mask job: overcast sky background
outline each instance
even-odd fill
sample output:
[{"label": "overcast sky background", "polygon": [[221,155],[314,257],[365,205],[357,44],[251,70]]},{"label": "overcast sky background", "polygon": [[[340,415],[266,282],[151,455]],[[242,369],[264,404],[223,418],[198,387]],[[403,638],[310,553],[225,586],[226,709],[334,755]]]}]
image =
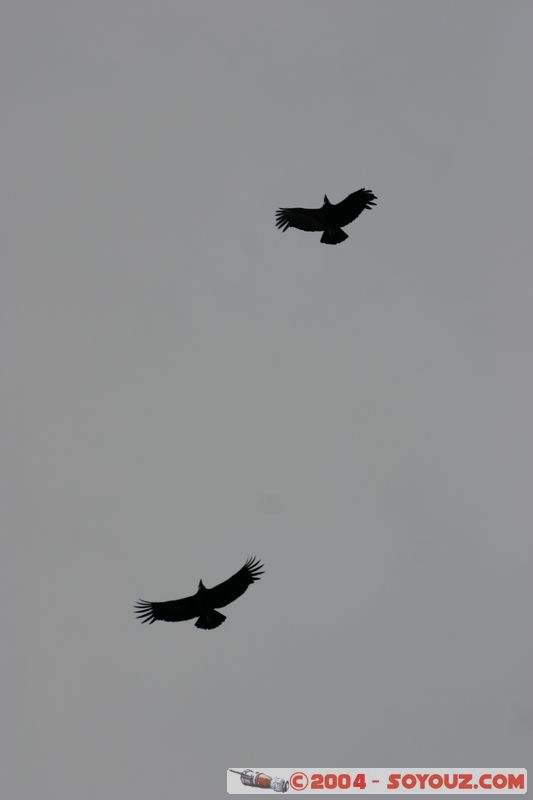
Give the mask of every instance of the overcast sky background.
[{"label": "overcast sky background", "polygon": [[[528,766],[533,746],[532,640],[533,339],[531,89],[533,7],[527,2],[254,2],[72,2],[6,2],[1,23],[2,137],[1,249],[2,455],[2,687],[1,794],[10,800],[223,798],[229,765]],[[141,626],[131,612],[135,599],[167,600],[194,592],[200,577],[210,586],[232,574],[252,552],[265,560],[265,577],[227,610],[227,622],[213,633],[190,624]],[[350,238],[339,247],[322,246],[319,235],[274,228],[277,206],[320,205],[325,191],[334,203],[363,185],[378,194],[378,204],[347,229]]]}]

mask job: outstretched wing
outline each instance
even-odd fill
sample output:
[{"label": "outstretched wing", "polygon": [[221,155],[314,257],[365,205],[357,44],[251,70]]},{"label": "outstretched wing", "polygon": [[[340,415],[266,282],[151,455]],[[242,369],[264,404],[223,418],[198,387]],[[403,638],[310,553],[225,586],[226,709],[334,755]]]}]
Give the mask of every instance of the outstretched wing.
[{"label": "outstretched wing", "polygon": [[343,201],[333,206],[333,210],[335,217],[335,221],[339,228],[347,225],[357,218],[363,210],[372,208],[375,204],[376,196],[370,191],[363,188],[345,197]]},{"label": "outstretched wing", "polygon": [[285,232],[289,227],[294,227],[306,231],[320,231],[324,230],[324,222],[322,209],[290,208],[280,208],[276,213],[276,226]]},{"label": "outstretched wing", "polygon": [[208,600],[213,608],[220,608],[229,604],[241,596],[252,583],[259,580],[264,571],[261,561],[255,557],[251,557],[240,570],[227,580],[212,588],[207,590],[208,596]]},{"label": "outstretched wing", "polygon": [[197,596],[191,596],[173,601],[161,602],[152,602],[141,600],[137,601],[135,608],[135,612],[138,617],[143,623],[148,622],[151,624],[157,620],[168,621],[174,622],[188,620],[200,616],[201,611],[198,606]]}]

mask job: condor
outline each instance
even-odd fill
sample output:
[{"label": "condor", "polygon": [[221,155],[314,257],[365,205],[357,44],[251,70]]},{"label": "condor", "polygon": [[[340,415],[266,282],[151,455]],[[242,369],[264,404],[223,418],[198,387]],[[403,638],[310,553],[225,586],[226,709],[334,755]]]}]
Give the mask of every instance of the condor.
[{"label": "condor", "polygon": [[336,205],[331,203],[325,194],[323,207],[317,209],[297,208],[280,208],[276,213],[276,226],[284,232],[291,226],[305,231],[324,231],[320,242],[334,245],[342,242],[349,237],[341,228],[353,222],[365,209],[371,209],[375,204],[376,196],[369,190],[362,188],[348,196]]},{"label": "condor", "polygon": [[264,571],[262,563],[255,557],[251,557],[239,571],[225,581],[208,590],[200,579],[196,594],[182,599],[163,602],[152,602],[140,600],[136,603],[135,612],[142,622],[152,624],[157,620],[175,622],[198,618],[194,626],[203,629],[214,629],[223,623],[226,617],[214,609],[225,607],[241,596],[252,583],[259,580]]}]

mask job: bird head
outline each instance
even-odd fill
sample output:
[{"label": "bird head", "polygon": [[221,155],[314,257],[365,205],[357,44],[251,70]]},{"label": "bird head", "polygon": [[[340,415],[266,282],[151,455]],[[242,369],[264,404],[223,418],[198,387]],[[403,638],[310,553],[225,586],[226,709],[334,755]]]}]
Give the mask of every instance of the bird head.
[{"label": "bird head", "polygon": [[324,205],[330,205],[330,202],[326,194],[324,196]]}]

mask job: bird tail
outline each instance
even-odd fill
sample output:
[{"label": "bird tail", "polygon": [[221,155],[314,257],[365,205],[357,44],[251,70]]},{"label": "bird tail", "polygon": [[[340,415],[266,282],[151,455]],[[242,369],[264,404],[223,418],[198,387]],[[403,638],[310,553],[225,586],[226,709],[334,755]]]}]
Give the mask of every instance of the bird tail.
[{"label": "bird tail", "polygon": [[349,237],[341,228],[331,227],[325,229],[320,241],[323,243],[330,244],[334,245],[342,242]]},{"label": "bird tail", "polygon": [[226,618],[223,614],[213,609],[208,610],[203,612],[196,622],[195,626],[202,629],[214,629],[223,623]]}]

